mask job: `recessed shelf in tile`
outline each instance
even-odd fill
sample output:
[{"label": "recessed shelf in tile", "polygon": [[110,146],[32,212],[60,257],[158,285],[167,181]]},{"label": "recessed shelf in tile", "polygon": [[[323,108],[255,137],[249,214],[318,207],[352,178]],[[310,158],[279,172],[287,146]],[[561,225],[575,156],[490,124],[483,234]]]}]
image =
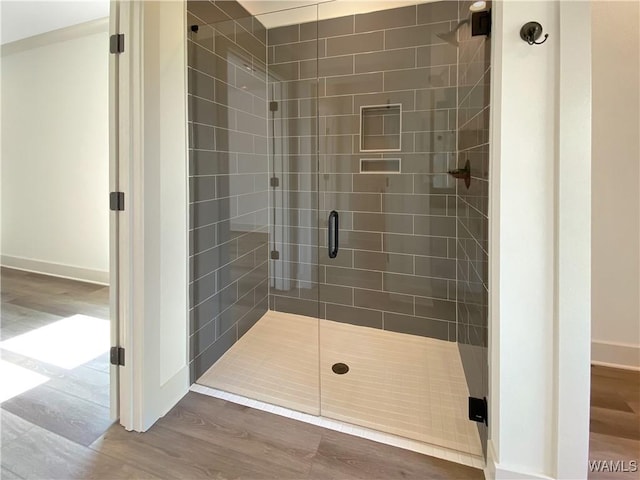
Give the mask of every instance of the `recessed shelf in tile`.
[{"label": "recessed shelf in tile", "polygon": [[367,152],[401,151],[402,104],[389,104],[384,105],[361,106],[360,113],[360,151]]},{"label": "recessed shelf in tile", "polygon": [[360,159],[360,173],[389,173],[387,174],[401,173],[401,160],[398,158],[390,158],[368,159]]}]

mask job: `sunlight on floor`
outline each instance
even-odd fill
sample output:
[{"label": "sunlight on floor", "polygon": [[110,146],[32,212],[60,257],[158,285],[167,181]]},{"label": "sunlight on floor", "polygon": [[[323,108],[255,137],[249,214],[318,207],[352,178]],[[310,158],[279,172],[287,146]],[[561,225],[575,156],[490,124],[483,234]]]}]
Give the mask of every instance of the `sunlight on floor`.
[{"label": "sunlight on floor", "polygon": [[4,341],[0,343],[0,348],[56,366],[67,369],[73,369],[101,355],[109,350],[110,338],[110,321],[84,315],[74,315],[69,317]]},{"label": "sunlight on floor", "polygon": [[0,377],[2,380],[0,383],[0,403],[5,401],[48,381],[48,377],[39,374],[27,369],[2,360],[0,360]]}]

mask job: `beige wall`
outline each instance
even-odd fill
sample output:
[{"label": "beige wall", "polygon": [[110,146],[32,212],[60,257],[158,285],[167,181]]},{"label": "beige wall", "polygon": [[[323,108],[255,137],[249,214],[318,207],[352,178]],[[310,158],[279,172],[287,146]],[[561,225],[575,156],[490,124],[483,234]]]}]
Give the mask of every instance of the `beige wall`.
[{"label": "beige wall", "polygon": [[640,165],[640,32],[637,27],[640,20],[640,2],[595,1],[592,8],[593,102],[593,175],[592,210],[593,217],[592,270],[592,361],[602,363],[608,363],[640,368],[640,250],[640,198],[639,193]]},{"label": "beige wall", "polygon": [[2,46],[2,130],[2,240],[2,265],[102,283],[108,283],[109,251],[108,168],[109,164],[108,21],[104,19],[32,37]]}]

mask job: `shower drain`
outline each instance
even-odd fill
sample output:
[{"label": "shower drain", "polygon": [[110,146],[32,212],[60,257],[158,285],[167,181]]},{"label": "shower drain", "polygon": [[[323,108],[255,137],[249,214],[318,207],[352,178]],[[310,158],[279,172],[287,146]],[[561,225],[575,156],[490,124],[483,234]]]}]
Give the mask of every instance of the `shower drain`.
[{"label": "shower drain", "polygon": [[339,375],[346,374],[349,370],[349,366],[343,363],[335,363],[332,367],[332,371],[337,374]]}]

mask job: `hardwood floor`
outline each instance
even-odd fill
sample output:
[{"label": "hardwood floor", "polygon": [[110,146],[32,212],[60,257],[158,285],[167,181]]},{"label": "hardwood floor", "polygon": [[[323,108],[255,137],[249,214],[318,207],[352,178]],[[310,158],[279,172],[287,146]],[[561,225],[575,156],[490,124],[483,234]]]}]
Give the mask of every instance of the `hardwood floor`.
[{"label": "hardwood floor", "polygon": [[[2,402],[3,418],[10,414],[17,418],[83,445],[88,445],[101,436],[112,423],[109,417],[109,374],[108,357],[106,353],[88,363],[69,370],[4,348],[0,352],[2,361],[44,376],[48,381]],[[105,320],[109,320],[108,287],[3,268],[0,271],[0,284],[2,292],[2,303],[0,311],[0,340],[5,340],[35,330],[76,314],[82,314]]]},{"label": "hardwood floor", "polygon": [[[108,361],[105,355],[72,370],[65,370],[3,349],[1,359],[48,377],[49,381],[3,403],[0,408],[2,429],[0,440],[2,479],[22,478],[99,479],[135,478],[354,479],[482,479],[484,474],[479,470],[350,436],[191,392],[146,434],[127,432],[117,424],[108,426]],[[4,340],[78,313],[106,319],[108,315],[108,290],[103,287],[6,269],[1,269],[2,309],[0,339]]]},{"label": "hardwood floor", "polygon": [[[597,461],[601,460],[610,461],[624,461],[627,469],[631,470],[629,462],[635,460],[640,469],[640,372],[623,370],[597,366],[592,366],[590,440],[590,461]],[[590,472],[589,479],[636,479],[640,476],[638,472],[614,472],[608,471]]]},{"label": "hardwood floor", "polygon": [[[108,365],[106,354],[71,371],[3,350],[1,359],[49,377],[50,381],[1,404],[0,413],[0,478],[5,479],[108,479],[131,478],[302,479],[482,479],[484,474],[478,470],[314,426],[191,392],[145,434],[127,432],[117,424],[108,426]],[[4,269],[1,273],[2,303],[1,339],[6,339],[77,313],[108,318],[107,288]],[[640,456],[640,373],[592,367],[591,455],[591,460],[638,460]],[[637,473],[591,473],[591,479],[637,479]]]},{"label": "hardwood floor", "polygon": [[19,478],[132,478],[301,479],[482,479],[484,474],[479,470],[320,428],[275,415],[190,392],[172,411],[144,434],[128,432],[115,424],[100,438],[88,447],[69,441],[37,426],[28,427],[22,424],[12,427],[24,430],[19,437],[3,446],[2,459],[3,467]]}]

